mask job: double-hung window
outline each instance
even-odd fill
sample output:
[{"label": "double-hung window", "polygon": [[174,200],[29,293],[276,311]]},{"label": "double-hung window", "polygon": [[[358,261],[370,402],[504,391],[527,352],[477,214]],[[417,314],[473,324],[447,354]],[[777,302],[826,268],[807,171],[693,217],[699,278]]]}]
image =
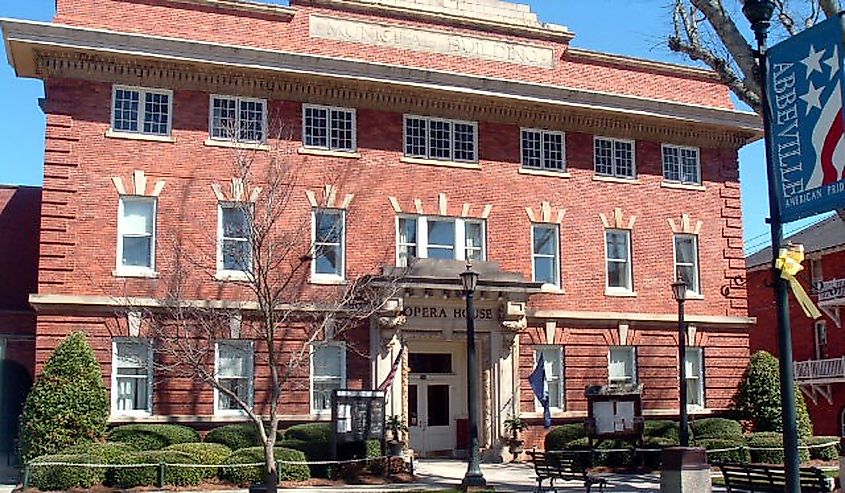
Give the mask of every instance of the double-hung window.
[{"label": "double-hung window", "polygon": [[[563,412],[565,403],[564,392],[564,379],[563,348],[560,346],[552,345],[550,346],[535,346],[534,351],[535,367],[541,356],[543,355],[545,375],[545,391],[549,398],[549,407],[554,410]],[[535,397],[535,409],[541,412],[542,408],[541,403]]]},{"label": "double-hung window", "polygon": [[637,382],[636,365],[636,351],[634,347],[628,346],[615,346],[610,348],[609,353],[609,363],[608,370],[609,382],[612,384],[634,384]]},{"label": "double-hung window", "polygon": [[115,85],[113,89],[111,131],[158,136],[169,136],[171,129],[172,99],[172,92],[166,90],[131,87]]},{"label": "double-hung window", "polygon": [[212,140],[220,140],[247,143],[264,143],[266,139],[267,113],[267,100],[260,99],[215,95],[210,95],[210,113],[209,118],[210,136]]},{"label": "double-hung window", "polygon": [[815,355],[815,359],[827,359],[829,355],[828,352],[828,344],[827,325],[825,320],[816,320],[814,324]]},{"label": "double-hung window", "polygon": [[346,382],[346,351],[345,344],[338,342],[324,342],[311,345],[311,414],[318,414],[329,413],[331,409],[331,398],[332,390],[345,388]]},{"label": "double-hung window", "polygon": [[303,147],[318,149],[347,152],[354,152],[356,148],[356,113],[354,109],[332,107],[312,105],[303,105]]},{"label": "double-hung window", "polygon": [[558,246],[559,232],[558,225],[554,224],[532,224],[532,237],[533,281],[556,286],[560,286],[560,279],[559,244]]},{"label": "double-hung window", "polygon": [[399,216],[397,223],[397,266],[409,266],[409,261],[415,258],[428,258],[482,261],[486,260],[486,234],[484,221],[437,216]]},{"label": "double-hung window", "polygon": [[[236,396],[241,401],[251,408],[253,404],[253,345],[251,341],[233,340],[217,341],[215,356],[215,377],[219,385]],[[215,414],[238,414],[244,411],[235,398],[215,388]]]},{"label": "double-hung window", "polygon": [[153,369],[152,348],[148,339],[138,338],[114,338],[112,346],[112,385],[111,398],[113,415],[148,415],[152,413],[152,383]]},{"label": "double-hung window", "polygon": [[477,162],[477,123],[466,121],[450,120],[410,115],[405,115],[404,124],[405,156],[409,157],[450,161]]},{"label": "double-hung window", "polygon": [[701,180],[700,171],[699,152],[698,148],[686,147],[664,144],[662,147],[663,169],[663,177],[665,181],[684,184],[701,185]]},{"label": "double-hung window", "polygon": [[606,243],[606,269],[607,289],[611,290],[632,291],[633,289],[632,275],[630,230],[618,229],[608,229],[605,231]]},{"label": "double-hung window", "polygon": [[685,372],[687,391],[687,406],[691,408],[700,409],[705,407],[703,364],[703,350],[699,347],[686,347],[686,353]]},{"label": "double-hung window", "polygon": [[596,137],[594,140],[594,150],[595,172],[598,175],[628,179],[632,179],[636,178],[635,154],[633,141]]},{"label": "double-hung window", "polygon": [[251,271],[252,265],[252,212],[251,203],[235,202],[233,203],[220,203],[219,210],[218,241],[218,273],[230,273],[241,274]]},{"label": "double-hung window", "polygon": [[562,172],[566,171],[564,136],[563,132],[556,132],[537,129],[522,129],[521,134],[522,168]]},{"label": "double-hung window", "polygon": [[150,273],[155,270],[156,203],[155,198],[143,196],[126,196],[120,197],[118,215],[117,268],[116,275],[133,275]]},{"label": "double-hung window", "polygon": [[675,271],[677,281],[683,280],[687,285],[687,292],[696,295],[701,295],[699,269],[698,238],[696,235],[688,234],[675,234],[674,239]]},{"label": "double-hung window", "polygon": [[314,253],[312,263],[312,278],[319,279],[343,280],[345,273],[345,212],[340,209],[314,209]]}]

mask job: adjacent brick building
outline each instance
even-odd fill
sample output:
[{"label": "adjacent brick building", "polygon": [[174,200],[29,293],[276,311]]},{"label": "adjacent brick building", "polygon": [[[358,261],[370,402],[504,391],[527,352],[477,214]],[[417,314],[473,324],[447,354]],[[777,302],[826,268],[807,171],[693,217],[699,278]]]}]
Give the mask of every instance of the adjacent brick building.
[{"label": "adjacent brick building", "polygon": [[[789,307],[796,383],[804,394],[816,435],[845,436],[845,397],[842,392],[845,381],[845,341],[841,329],[840,307],[845,301],[840,280],[845,279],[845,223],[841,215],[833,215],[788,237],[786,241],[805,246],[805,269],[796,276],[822,312],[822,318],[814,320],[807,317],[791,295]],[[757,319],[757,325],[751,329],[750,351],[766,350],[778,356],[777,322],[773,291],[771,287],[771,248],[766,248],[746,258],[749,313]]]},{"label": "adjacent brick building", "polygon": [[[584,419],[586,385],[640,383],[647,417],[678,414],[676,305],[669,289],[678,270],[692,283],[688,304],[690,408],[696,416],[726,409],[748,356],[749,317],[743,289],[723,295],[720,288],[744,272],[737,150],[762,132],[756,116],[733,109],[727,88],[709,71],[571,48],[572,33],[564,27],[542,23],[526,6],[501,1],[383,0],[292,0],[290,8],[241,0],[59,0],[53,23],[2,21],[4,35],[17,75],[43,79],[46,90],[47,133],[38,294],[29,299],[38,312],[36,362],[42,365],[57,342],[74,329],[88,333],[112,391],[113,421],[174,421],[205,425],[239,419],[210,388],[153,373],[143,320],[120,300],[148,306],[165,295],[168,279],[181,268],[189,273],[193,298],[232,306],[252,300],[225,250],[239,242],[238,216],[230,204],[267,200],[267,183],[247,189],[230,171],[234,152],[249,151],[259,166],[272,166],[280,156],[297,171],[284,224],[308,224],[296,249],[316,252],[298,301],[318,303],[324,290],[415,258],[391,307],[340,341],[316,341],[310,370],[286,385],[285,422],[325,419],[325,393],[333,387],[372,388],[383,380],[404,345],[403,369],[389,390],[388,413],[405,416],[411,427],[411,446],[421,454],[460,453],[466,417],[464,326],[459,276],[468,258],[482,274],[477,294],[483,447],[500,451],[503,420],[515,413],[531,419],[530,440],[542,437],[541,412],[525,379],[543,353],[555,423]],[[241,340],[235,329],[218,351],[216,371],[229,362],[260,409],[267,370],[261,348]],[[187,267],[167,252],[177,239],[197,262]]]}]

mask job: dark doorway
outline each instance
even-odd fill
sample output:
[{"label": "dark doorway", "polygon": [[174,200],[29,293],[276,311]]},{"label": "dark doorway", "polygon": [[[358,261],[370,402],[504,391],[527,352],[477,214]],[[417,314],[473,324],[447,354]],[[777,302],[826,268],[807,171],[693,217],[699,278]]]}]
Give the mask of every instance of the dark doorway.
[{"label": "dark doorway", "polygon": [[[18,421],[26,397],[32,385],[32,380],[26,368],[18,362],[3,359],[0,363],[0,457],[8,457],[16,452],[15,447],[18,434]],[[8,459],[0,465],[7,465]]]}]

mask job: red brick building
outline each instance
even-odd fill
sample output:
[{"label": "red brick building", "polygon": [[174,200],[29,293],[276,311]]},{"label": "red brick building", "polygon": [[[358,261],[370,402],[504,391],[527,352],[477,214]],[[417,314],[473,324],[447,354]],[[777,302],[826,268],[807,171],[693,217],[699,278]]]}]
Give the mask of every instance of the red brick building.
[{"label": "red brick building", "polygon": [[[744,269],[737,149],[761,135],[757,117],[733,109],[727,88],[709,71],[571,48],[572,33],[564,27],[542,23],[526,6],[496,0],[445,2],[438,0],[292,0],[290,8],[242,0],[59,0],[53,23],[2,21],[4,36],[17,75],[45,81],[47,130],[39,291],[29,299],[38,312],[36,362],[42,365],[57,341],[73,330],[84,330],[92,341],[112,391],[113,421],[174,421],[205,425],[237,419],[211,389],[153,373],[143,322],[115,298],[150,304],[162,296],[177,263],[166,247],[175,238],[185,241],[198,264],[189,268],[195,301],[217,301],[228,307],[251,301],[237,268],[216,246],[238,242],[237,217],[226,210],[231,202],[262,201],[267,191],[246,190],[229,170],[233,151],[250,149],[258,163],[270,164],[279,151],[298,170],[285,221],[309,225],[298,246],[304,255],[318,247],[300,296],[316,303],[325,289],[418,257],[390,309],[339,342],[315,341],[310,370],[286,385],[285,422],[325,419],[325,393],[334,387],[372,388],[384,379],[401,347],[405,347],[403,371],[389,390],[388,413],[408,418],[411,446],[421,454],[458,451],[466,418],[464,321],[458,275],[469,257],[482,274],[478,297],[482,443],[487,450],[500,451],[503,421],[514,413],[532,419],[531,440],[542,437],[541,411],[525,379],[543,353],[555,423],[583,419],[586,414],[585,386],[593,384],[641,383],[646,416],[677,415],[676,305],[669,289],[678,270],[690,277],[692,301],[688,302],[690,409],[697,414],[715,413],[727,407],[748,356],[749,319],[744,290],[720,291]],[[236,330],[213,365],[232,364],[252,400],[260,405],[267,371],[261,349],[238,339]]]},{"label": "red brick building", "polygon": [[[845,397],[842,392],[845,381],[845,338],[841,330],[840,305],[845,303],[840,280],[845,279],[845,223],[840,215],[835,215],[789,236],[786,241],[804,245],[806,258],[805,268],[797,277],[823,314],[822,318],[814,321],[806,316],[790,294],[790,318],[796,383],[804,393],[815,434],[822,435],[845,436]],[[767,248],[746,258],[749,314],[757,318],[757,325],[751,329],[750,345],[751,351],[766,350],[777,356],[779,352],[777,338],[777,321],[771,282],[771,249]]]}]

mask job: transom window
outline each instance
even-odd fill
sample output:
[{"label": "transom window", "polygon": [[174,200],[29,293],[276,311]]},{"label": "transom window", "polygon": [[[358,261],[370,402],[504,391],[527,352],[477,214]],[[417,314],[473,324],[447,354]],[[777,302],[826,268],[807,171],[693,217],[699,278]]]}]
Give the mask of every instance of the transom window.
[{"label": "transom window", "polygon": [[141,196],[122,196],[119,201],[118,222],[118,247],[117,272],[123,274],[144,273],[154,270],[156,222],[156,202],[154,198]]},{"label": "transom window", "polygon": [[701,184],[699,156],[699,149],[692,147],[684,147],[665,144],[662,146],[663,168],[663,176],[666,181],[688,184]]},{"label": "transom window", "polygon": [[147,339],[139,338],[115,338],[113,342],[112,379],[112,388],[111,395],[113,415],[148,415],[152,413],[152,347]]},{"label": "transom window", "polygon": [[594,144],[595,173],[598,175],[631,179],[636,178],[634,147],[634,141],[595,137]]},{"label": "transom window", "polygon": [[405,155],[410,157],[471,162],[477,162],[477,123],[466,121],[450,120],[410,115],[405,115]]},{"label": "transom window", "polygon": [[171,124],[172,92],[164,90],[118,86],[113,86],[112,115],[112,130],[116,131],[152,135],[166,136],[170,134]]},{"label": "transom window", "polygon": [[251,204],[245,203],[221,203],[219,212],[218,241],[218,271],[227,272],[225,271],[242,273],[251,271],[252,263],[251,218]]},{"label": "transom window", "polygon": [[486,260],[486,241],[485,222],[481,220],[469,220],[461,218],[456,218],[436,216],[404,216],[397,219],[397,266],[408,266],[409,260],[416,258],[430,258],[481,261]]},{"label": "transom window", "polygon": [[610,348],[609,353],[609,364],[608,368],[609,382],[612,384],[633,384],[637,382],[636,361],[636,351],[634,347],[630,346],[615,346]]},{"label": "transom window", "polygon": [[687,407],[700,409],[705,407],[704,395],[703,354],[702,348],[698,347],[688,347],[686,350],[686,364],[685,371],[687,390]]},{"label": "transom window", "polygon": [[[564,411],[564,386],[563,377],[564,373],[563,356],[563,347],[555,345],[553,346],[535,346],[534,351],[534,356],[535,366],[541,355],[543,356],[545,373],[545,389],[549,398],[549,407],[554,410],[560,411]],[[538,412],[542,410],[542,406],[535,395],[535,408]]]},{"label": "transom window", "polygon": [[352,152],[356,150],[356,113],[354,109],[341,108],[312,105],[303,105],[303,145],[308,148]]},{"label": "transom window", "polygon": [[558,244],[559,232],[558,224],[532,224],[532,237],[533,281],[558,286],[560,285],[560,275],[559,248]]},{"label": "transom window", "polygon": [[266,139],[266,100],[250,98],[216,95],[212,95],[210,106],[210,138],[218,140],[225,140],[249,143],[263,143]]},{"label": "transom window", "polygon": [[561,132],[556,132],[537,129],[522,129],[521,134],[521,142],[522,164],[524,168],[554,171],[565,171],[566,167],[565,158],[564,134]]},{"label": "transom window", "polygon": [[687,283],[687,292],[698,295],[701,293],[700,284],[699,268],[698,239],[697,235],[686,234],[675,234],[674,238],[675,262],[675,270],[676,280],[682,279]]},{"label": "transom window", "polygon": [[616,229],[608,229],[606,232],[606,244],[607,288],[612,289],[629,291],[633,290],[631,258],[630,230]]},{"label": "transom window", "polygon": [[346,382],[346,348],[344,344],[339,342],[325,342],[311,345],[311,406],[312,414],[328,413],[331,409],[331,396],[332,390],[345,388]]},{"label": "transom window", "polygon": [[322,278],[343,279],[345,270],[345,215],[343,210],[337,209],[314,209],[314,257],[312,261],[312,277]]},{"label": "transom window", "polygon": [[[234,394],[251,408],[253,404],[253,345],[251,341],[230,340],[216,342],[215,376],[219,385]],[[238,405],[237,401],[222,391],[215,389],[215,414],[242,413],[243,409]]]}]

